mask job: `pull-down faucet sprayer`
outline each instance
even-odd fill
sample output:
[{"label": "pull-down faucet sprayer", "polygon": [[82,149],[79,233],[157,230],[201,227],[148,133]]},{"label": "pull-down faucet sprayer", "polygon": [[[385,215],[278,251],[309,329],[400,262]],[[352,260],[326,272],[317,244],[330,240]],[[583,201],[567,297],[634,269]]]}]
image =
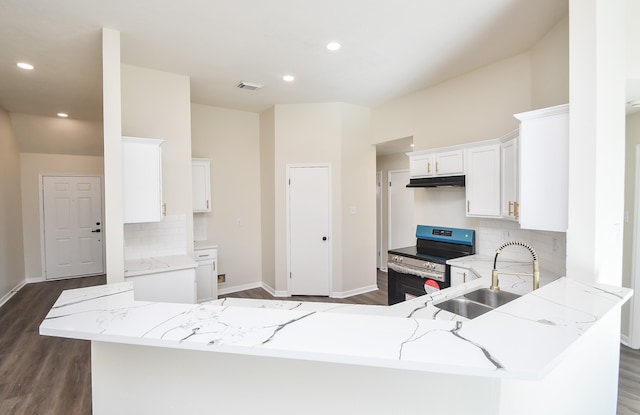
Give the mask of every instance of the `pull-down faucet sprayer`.
[{"label": "pull-down faucet sprayer", "polygon": [[[495,291],[500,291],[498,278],[497,261],[498,256],[502,251],[502,250],[508,246],[514,245],[518,245],[522,246],[528,250],[531,254],[533,258],[533,270],[532,274],[522,274],[518,273],[518,275],[533,275],[533,290],[539,289],[539,266],[536,252],[531,246],[523,242],[519,241],[510,241],[503,244],[496,249],[496,253],[494,259],[492,274],[492,280],[490,290]],[[507,274],[508,273],[500,272],[503,274]]]}]

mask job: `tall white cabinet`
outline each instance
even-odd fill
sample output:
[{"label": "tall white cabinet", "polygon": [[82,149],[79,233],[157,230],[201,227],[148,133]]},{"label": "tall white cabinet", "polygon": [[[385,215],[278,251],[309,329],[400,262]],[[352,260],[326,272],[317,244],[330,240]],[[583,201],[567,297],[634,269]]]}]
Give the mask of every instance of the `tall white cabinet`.
[{"label": "tall white cabinet", "polygon": [[194,158],[192,161],[192,177],[193,189],[192,193],[193,203],[193,213],[211,212],[210,168],[210,159]]},{"label": "tall white cabinet", "polygon": [[514,115],[520,122],[520,224],[523,229],[533,229],[551,231],[566,232],[568,224],[568,176],[569,148],[569,105],[561,105]]},{"label": "tall white cabinet", "polygon": [[124,223],[160,222],[162,216],[162,157],[161,148],[162,140],[146,138],[126,137],[122,138],[123,186]]}]

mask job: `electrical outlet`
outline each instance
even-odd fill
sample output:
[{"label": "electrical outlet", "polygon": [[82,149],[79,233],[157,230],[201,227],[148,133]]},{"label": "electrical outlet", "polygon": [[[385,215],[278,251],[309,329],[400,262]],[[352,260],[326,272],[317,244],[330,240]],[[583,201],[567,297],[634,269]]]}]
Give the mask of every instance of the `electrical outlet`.
[{"label": "electrical outlet", "polygon": [[218,277],[218,283],[225,283],[226,281],[226,274],[219,274]]}]

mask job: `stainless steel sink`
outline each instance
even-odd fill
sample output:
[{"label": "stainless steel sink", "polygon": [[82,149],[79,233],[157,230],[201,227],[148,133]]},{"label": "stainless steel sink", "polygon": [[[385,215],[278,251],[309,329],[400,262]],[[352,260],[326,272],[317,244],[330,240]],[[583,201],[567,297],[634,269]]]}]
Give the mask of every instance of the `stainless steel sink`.
[{"label": "stainless steel sink", "polygon": [[436,307],[467,318],[472,319],[492,310],[493,308],[487,306],[467,299],[461,296],[443,302],[435,305]]},{"label": "stainless steel sink", "polygon": [[483,288],[468,293],[463,296],[468,299],[488,306],[492,308],[496,308],[516,299],[520,296],[509,292],[501,291],[494,291],[487,288]]},{"label": "stainless steel sink", "polygon": [[482,288],[434,305],[436,307],[467,318],[472,319],[490,311],[518,298],[520,295],[502,291],[493,291],[486,288]]}]

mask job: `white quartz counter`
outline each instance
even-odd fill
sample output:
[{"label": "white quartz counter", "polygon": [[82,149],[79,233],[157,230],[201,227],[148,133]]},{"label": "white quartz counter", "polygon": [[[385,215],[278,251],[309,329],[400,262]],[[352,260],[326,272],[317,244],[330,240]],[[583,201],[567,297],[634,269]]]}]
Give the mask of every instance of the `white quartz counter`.
[{"label": "white quartz counter", "polygon": [[[589,284],[562,278],[471,321],[439,309],[432,304],[489,284],[487,277],[389,307],[282,301],[254,301],[223,299],[196,305],[134,301],[131,282],[64,291],[41,325],[40,334],[97,341],[238,354],[277,357],[457,374],[534,379],[544,376],[590,328],[609,312],[621,306],[631,295],[630,289]],[[521,287],[526,282],[517,276],[503,276],[500,283],[504,287]]]},{"label": "white quartz counter", "polygon": [[192,257],[184,255],[173,255],[175,256],[152,257],[135,260],[131,260],[125,261],[125,268],[124,277],[130,277],[165,272],[175,271],[192,268],[196,268],[197,264]]}]

